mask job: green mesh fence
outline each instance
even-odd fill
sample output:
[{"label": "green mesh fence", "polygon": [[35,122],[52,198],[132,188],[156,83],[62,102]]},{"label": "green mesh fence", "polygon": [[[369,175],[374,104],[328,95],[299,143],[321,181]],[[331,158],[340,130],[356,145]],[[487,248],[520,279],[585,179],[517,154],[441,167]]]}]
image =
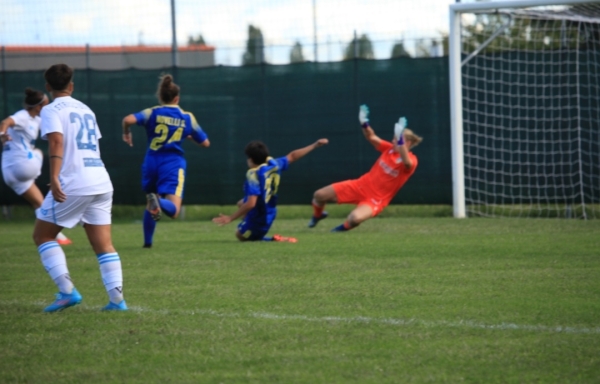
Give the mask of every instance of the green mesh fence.
[{"label": "green mesh fence", "polygon": [[[369,169],[379,155],[363,138],[357,118],[359,104],[367,103],[371,110],[371,125],[381,137],[390,140],[393,134],[393,125],[400,116],[407,116],[410,128],[425,139],[414,151],[420,160],[419,169],[395,198],[393,203],[428,204],[451,204],[450,134],[448,70],[446,58],[404,59],[389,60],[361,60],[330,63],[305,63],[279,66],[263,65],[240,67],[215,67],[203,69],[177,69],[170,71],[181,88],[181,107],[193,113],[211,140],[210,148],[199,148],[191,142],[184,144],[188,165],[184,200],[185,204],[233,204],[242,196],[242,187],[247,167],[243,151],[247,141],[261,139],[268,145],[273,156],[281,156],[323,137],[329,138],[330,144],[315,151],[291,166],[283,175],[279,193],[281,204],[309,204],[314,190],[334,182],[358,177]],[[146,139],[143,127],[133,127],[134,147],[130,148],[121,141],[121,120],[126,115],[157,104],[155,92],[161,70],[87,71],[80,70],[75,73],[75,97],[88,104],[96,114],[102,137],[100,143],[103,158],[115,188],[114,204],[142,204],[145,198],[141,190],[141,166],[146,148]],[[44,88],[43,72],[31,72],[5,72],[1,74],[0,112],[7,116],[21,108],[24,87]],[[0,181],[0,204],[25,203]],[[47,191],[48,167],[47,160],[37,183],[43,192]],[[39,139],[38,146],[46,151],[46,143]]]}]

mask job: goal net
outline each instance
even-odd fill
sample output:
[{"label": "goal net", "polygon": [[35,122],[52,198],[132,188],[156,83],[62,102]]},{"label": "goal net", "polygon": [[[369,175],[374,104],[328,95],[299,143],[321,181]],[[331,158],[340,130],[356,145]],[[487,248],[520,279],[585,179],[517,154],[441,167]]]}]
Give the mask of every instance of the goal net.
[{"label": "goal net", "polygon": [[[486,4],[488,9],[461,10],[456,17],[460,28],[451,29],[451,77],[455,76],[452,93],[453,101],[453,166],[454,178],[454,211],[456,217],[478,216],[600,218],[600,3],[578,1],[559,5],[551,0],[544,6],[522,6],[528,3],[541,4],[545,1],[507,1]],[[518,7],[505,8],[512,3]]]}]

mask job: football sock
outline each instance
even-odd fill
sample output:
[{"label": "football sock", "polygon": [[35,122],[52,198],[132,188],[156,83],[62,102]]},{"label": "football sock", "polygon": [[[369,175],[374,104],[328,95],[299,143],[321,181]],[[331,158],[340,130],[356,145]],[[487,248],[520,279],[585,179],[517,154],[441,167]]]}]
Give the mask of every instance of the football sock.
[{"label": "football sock", "polygon": [[111,301],[116,304],[120,303],[123,299],[122,290],[123,281],[121,263],[119,255],[115,252],[107,253],[98,254],[97,257],[103,283]]},{"label": "football sock", "polygon": [[65,273],[55,278],[54,281],[57,286],[58,287],[60,292],[64,293],[69,294],[71,293],[74,287],[74,286],[71,279],[69,274]]},{"label": "football sock", "polygon": [[109,300],[113,303],[118,304],[122,301],[123,301],[122,287],[117,287],[113,289],[109,291],[108,290]]},{"label": "football sock", "polygon": [[47,272],[53,280],[61,293],[71,294],[73,288],[73,284],[70,278],[68,269],[67,267],[65,254],[59,244],[55,241],[50,241],[40,245],[38,248],[42,264]]},{"label": "football sock", "polygon": [[169,200],[160,197],[159,202],[161,209],[167,216],[172,217],[175,215],[177,209],[176,208],[175,204]]},{"label": "football sock", "polygon": [[143,223],[144,241],[144,245],[151,245],[153,241],[153,235],[155,231],[156,226],[156,222],[152,217],[150,213],[146,210],[144,212]]},{"label": "football sock", "polygon": [[272,237],[264,237],[263,236],[262,241],[273,241]]},{"label": "football sock", "polygon": [[313,210],[313,216],[316,218],[320,218],[325,207],[325,205],[321,206],[319,206],[315,203],[314,199],[312,202]]},{"label": "football sock", "polygon": [[332,229],[332,233],[333,232],[347,231],[352,229],[355,227],[352,227],[348,221],[345,221],[344,223]]}]

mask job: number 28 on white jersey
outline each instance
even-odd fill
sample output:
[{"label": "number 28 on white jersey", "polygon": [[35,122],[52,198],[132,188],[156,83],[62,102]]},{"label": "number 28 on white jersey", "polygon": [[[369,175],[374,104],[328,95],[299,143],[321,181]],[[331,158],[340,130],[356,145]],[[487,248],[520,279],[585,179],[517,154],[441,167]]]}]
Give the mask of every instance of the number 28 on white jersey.
[{"label": "number 28 on white jersey", "polygon": [[41,112],[41,133],[42,139],[47,140],[47,135],[54,132],[62,133],[64,150],[62,166],[60,173],[60,179],[63,192],[68,195],[80,196],[102,194],[113,190],[110,178],[100,157],[99,140],[101,136],[94,112],[85,104],[71,97],[58,97],[51,103],[43,108]]}]

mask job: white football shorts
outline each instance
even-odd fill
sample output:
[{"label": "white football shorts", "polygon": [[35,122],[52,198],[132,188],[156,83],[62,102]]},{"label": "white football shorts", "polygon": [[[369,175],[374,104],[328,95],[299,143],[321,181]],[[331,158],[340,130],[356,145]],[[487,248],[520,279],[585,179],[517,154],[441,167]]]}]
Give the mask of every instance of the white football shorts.
[{"label": "white football shorts", "polygon": [[19,195],[23,195],[33,184],[35,180],[41,173],[43,158],[40,150],[35,149],[32,157],[21,161],[8,164],[7,159],[3,158],[2,169],[3,178],[5,183]]},{"label": "white football shorts", "polygon": [[60,203],[56,202],[53,197],[51,190],[46,196],[40,208],[36,209],[36,217],[40,220],[53,223],[65,228],[72,228],[80,222],[93,225],[107,225],[111,224],[111,219],[112,199],[113,191],[97,195],[83,196],[67,196],[66,202]]}]

